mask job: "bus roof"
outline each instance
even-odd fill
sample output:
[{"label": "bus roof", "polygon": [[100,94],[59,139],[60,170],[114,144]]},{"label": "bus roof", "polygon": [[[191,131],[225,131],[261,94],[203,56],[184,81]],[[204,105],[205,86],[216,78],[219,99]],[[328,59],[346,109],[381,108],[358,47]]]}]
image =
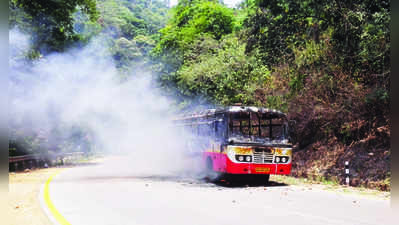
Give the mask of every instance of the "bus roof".
[{"label": "bus roof", "polygon": [[193,118],[197,118],[210,116],[216,114],[231,112],[231,113],[238,112],[252,112],[267,113],[274,114],[280,117],[286,117],[286,114],[278,110],[260,107],[248,106],[228,106],[226,107],[222,107],[214,109],[209,109],[197,112],[191,113],[187,113],[183,115],[179,118],[176,118],[177,120]]}]

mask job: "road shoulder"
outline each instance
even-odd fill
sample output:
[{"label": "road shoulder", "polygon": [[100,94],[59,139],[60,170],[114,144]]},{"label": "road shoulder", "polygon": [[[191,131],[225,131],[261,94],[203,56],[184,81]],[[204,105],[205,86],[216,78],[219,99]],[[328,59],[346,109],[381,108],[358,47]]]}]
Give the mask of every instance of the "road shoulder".
[{"label": "road shoulder", "polygon": [[47,168],[45,169],[27,170],[26,172],[10,173],[9,176],[9,192],[8,196],[9,200],[8,202],[10,210],[10,224],[13,225],[25,224],[38,225],[49,225],[53,224],[46,215],[40,203],[40,193],[42,186],[49,178],[65,169],[66,168]]}]

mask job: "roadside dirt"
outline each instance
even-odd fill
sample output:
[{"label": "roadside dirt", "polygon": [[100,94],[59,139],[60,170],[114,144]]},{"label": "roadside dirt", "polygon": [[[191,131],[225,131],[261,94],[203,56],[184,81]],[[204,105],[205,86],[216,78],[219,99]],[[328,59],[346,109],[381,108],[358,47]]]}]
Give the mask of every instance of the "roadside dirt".
[{"label": "roadside dirt", "polygon": [[298,178],[291,176],[277,175],[273,175],[269,178],[271,182],[283,183],[288,185],[293,186],[299,187],[303,189],[311,189],[327,191],[349,195],[366,198],[373,199],[389,200],[391,197],[391,193],[388,191],[382,191],[368,188],[347,186],[325,181],[326,182],[320,182],[309,179],[303,178]]},{"label": "roadside dirt", "polygon": [[63,169],[64,168],[48,168],[46,169],[40,169],[23,172],[9,174],[9,201],[8,201],[10,209],[10,218],[9,225],[50,225],[52,224],[44,212],[40,204],[39,194],[42,184],[52,175]]}]

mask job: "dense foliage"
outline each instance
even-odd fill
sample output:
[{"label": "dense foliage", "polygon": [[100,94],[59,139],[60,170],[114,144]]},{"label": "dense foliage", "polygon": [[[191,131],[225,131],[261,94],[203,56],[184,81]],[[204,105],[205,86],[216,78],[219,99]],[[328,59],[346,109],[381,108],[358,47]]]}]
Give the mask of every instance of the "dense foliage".
[{"label": "dense foliage", "polygon": [[128,71],[133,67],[141,65],[143,63],[147,63],[150,51],[155,45],[159,37],[159,31],[165,24],[168,9],[164,3],[160,1],[134,0],[98,0],[98,7],[101,15],[97,24],[86,24],[85,30],[93,30],[96,25],[102,27],[102,36],[110,41],[111,51],[117,65],[121,70]]},{"label": "dense foliage", "polygon": [[[210,90],[215,88],[212,83],[208,88],[207,81],[201,82],[200,78],[189,76],[203,75],[209,77],[211,76],[196,73],[191,75],[188,67],[193,63],[203,61],[199,58],[205,59],[207,53],[209,57],[216,53],[219,43],[223,42],[224,37],[236,30],[237,22],[234,17],[234,11],[221,4],[215,0],[206,1],[200,0],[182,0],[172,11],[172,16],[165,28],[160,30],[161,36],[160,40],[154,50],[155,57],[161,60],[162,64],[159,70],[163,83],[172,93],[172,95],[177,95],[184,101],[185,97],[196,95],[203,92],[208,96],[214,96],[215,92]],[[200,82],[191,83],[192,87],[188,84],[181,80],[196,80]],[[194,90],[196,85],[200,85],[203,89]],[[176,84],[180,84],[181,88],[177,88]],[[179,70],[181,67],[185,72]],[[217,45],[212,47],[212,43]],[[196,71],[200,72],[199,67]]]},{"label": "dense foliage", "polygon": [[90,21],[95,21],[98,17],[98,13],[96,8],[96,4],[94,0],[70,0],[48,1],[13,0],[10,0],[11,15],[10,20],[11,26],[18,25],[23,29],[30,30],[34,37],[35,48],[43,52],[54,51],[61,51],[68,46],[79,39],[79,37],[74,30],[73,22],[73,14],[79,9],[89,17]]}]

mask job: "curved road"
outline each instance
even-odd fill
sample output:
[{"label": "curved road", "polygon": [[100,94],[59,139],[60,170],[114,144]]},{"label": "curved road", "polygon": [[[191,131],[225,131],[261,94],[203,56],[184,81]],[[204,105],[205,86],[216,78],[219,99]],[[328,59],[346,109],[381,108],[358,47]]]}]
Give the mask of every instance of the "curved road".
[{"label": "curved road", "polygon": [[106,170],[100,165],[70,168],[64,171],[55,178],[49,185],[50,197],[54,205],[71,225],[120,225],[124,224],[141,225],[160,225],[164,224],[179,225],[226,225],[245,224],[252,225],[281,224],[325,225],[329,224],[340,225],[346,225],[391,224],[389,200],[373,199],[321,190],[274,183],[266,187],[225,187],[190,178],[181,178],[170,176],[144,176],[126,175]]}]

